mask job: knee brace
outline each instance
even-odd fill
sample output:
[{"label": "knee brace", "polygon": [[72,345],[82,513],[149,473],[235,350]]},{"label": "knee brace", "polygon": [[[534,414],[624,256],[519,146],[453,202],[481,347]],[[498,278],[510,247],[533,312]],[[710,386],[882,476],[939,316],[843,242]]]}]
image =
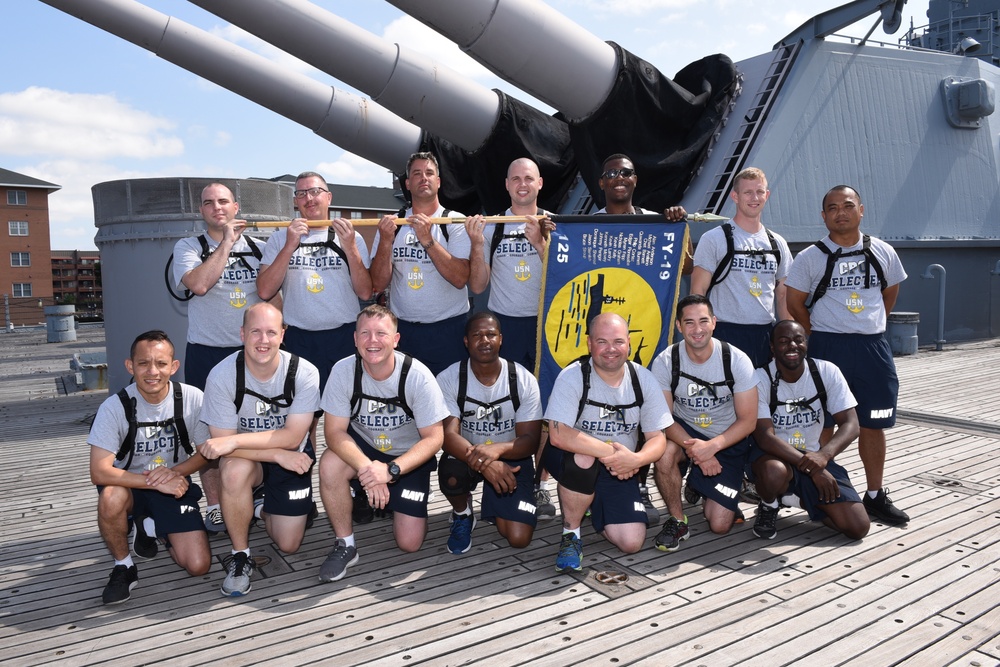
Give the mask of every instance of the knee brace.
[{"label": "knee brace", "polygon": [[564,452],[562,468],[562,473],[558,480],[561,485],[574,492],[589,495],[594,493],[599,470],[599,464],[596,458],[589,468],[583,469],[576,463],[574,453]]},{"label": "knee brace", "polygon": [[466,463],[448,455],[443,455],[439,463],[438,472],[439,488],[446,497],[463,496],[468,495],[473,490],[473,472]]}]

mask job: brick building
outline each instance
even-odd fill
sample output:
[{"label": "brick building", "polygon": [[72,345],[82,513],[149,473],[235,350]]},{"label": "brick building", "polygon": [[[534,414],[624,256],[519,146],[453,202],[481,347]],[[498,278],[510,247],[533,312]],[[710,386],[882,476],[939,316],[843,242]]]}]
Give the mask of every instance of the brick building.
[{"label": "brick building", "polygon": [[35,178],[0,168],[0,203],[4,226],[0,230],[0,289],[4,302],[4,326],[34,324],[45,321],[42,305],[52,305],[52,271],[50,259],[50,241],[48,195],[62,187]]},{"label": "brick building", "polygon": [[100,257],[98,250],[51,250],[52,279],[52,295],[55,303],[63,305],[76,304],[77,321],[97,321],[103,319],[103,295],[101,282]]}]

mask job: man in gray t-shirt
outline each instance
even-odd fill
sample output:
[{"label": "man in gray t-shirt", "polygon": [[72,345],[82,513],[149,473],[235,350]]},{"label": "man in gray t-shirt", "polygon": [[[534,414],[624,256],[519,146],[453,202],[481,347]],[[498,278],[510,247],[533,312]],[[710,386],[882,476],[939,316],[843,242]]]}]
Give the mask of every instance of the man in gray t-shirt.
[{"label": "man in gray t-shirt", "polygon": [[886,451],[885,429],[895,425],[898,379],[891,350],[884,336],[887,318],[897,299],[901,283],[908,276],[893,246],[862,233],[860,228],[864,212],[859,193],[851,186],[837,185],[824,196],[821,214],[829,233],[827,237],[801,251],[791,267],[787,281],[787,302],[789,311],[810,336],[811,356],[832,362],[839,367],[858,401],[857,413],[860,426],[859,453],[865,469],[867,489],[863,502],[870,515],[890,525],[902,525],[908,522],[909,516],[894,505],[883,486]]},{"label": "man in gray t-shirt", "polygon": [[441,183],[437,160],[430,152],[412,154],[407,165],[406,187],[412,197],[412,206],[403,213],[408,225],[397,227],[397,216],[387,215],[381,219],[373,245],[371,274],[374,290],[379,293],[389,287],[389,307],[397,317],[401,343],[400,349],[420,359],[436,374],[465,356],[462,341],[466,313],[470,310],[468,292],[470,244],[465,226],[460,222],[444,225],[429,223],[430,218],[465,217],[447,210],[439,203],[438,194]]},{"label": "man in gray t-shirt", "polygon": [[764,365],[770,358],[770,332],[775,319],[789,319],[785,303],[784,281],[793,259],[785,239],[765,228],[760,219],[770,194],[766,177],[762,170],[751,167],[737,173],[730,196],[738,208],[731,222],[708,231],[701,237],[694,255],[694,267],[691,277],[691,293],[710,296],[718,321],[713,337],[729,342],[745,352],[757,367]]},{"label": "man in gray t-shirt", "polygon": [[748,356],[736,348],[713,338],[715,319],[709,299],[701,295],[688,295],[677,303],[676,326],[684,341],[668,348],[655,358],[651,369],[673,411],[675,423],[666,430],[667,442],[664,455],[654,466],[656,482],[670,514],[655,542],[657,549],[673,552],[689,534],[681,499],[682,466],[692,465],[687,484],[704,498],[704,515],[712,532],[726,534],[735,522],[738,505],[738,498],[750,445],[749,438],[756,424],[757,396],[753,365]]},{"label": "man in gray t-shirt", "polygon": [[[317,368],[309,361],[280,350],[284,329],[281,312],[271,304],[260,303],[247,310],[241,330],[244,346],[241,351],[227,358],[211,371],[206,388],[202,417],[212,436],[199,450],[207,459],[219,459],[222,476],[222,509],[232,546],[232,559],[227,565],[227,575],[221,589],[223,596],[242,596],[251,590],[250,580],[255,564],[249,555],[249,526],[255,518],[263,519],[266,531],[278,548],[287,553],[295,553],[300,546],[310,515],[315,513],[310,474],[315,456],[309,437],[309,429],[319,405],[319,381]],[[254,488],[263,490],[263,504],[254,504]]]},{"label": "man in gray t-shirt", "polygon": [[628,360],[631,352],[627,322],[618,314],[606,313],[594,318],[589,325],[587,341],[589,357],[565,367],[555,381],[544,416],[549,425],[549,442],[542,457],[548,470],[559,482],[558,489],[563,517],[563,533],[556,563],[557,571],[581,570],[582,548],[580,528],[585,512],[590,508],[593,528],[625,553],[635,553],[643,547],[648,519],[639,492],[638,471],[660,457],[666,445],[662,430],[673,423],[658,384],[648,370]]},{"label": "man in gray t-shirt", "polygon": [[327,449],[320,461],[320,487],[322,500],[336,537],[336,544],[321,567],[319,577],[321,581],[338,581],[359,558],[354,539],[350,482],[356,477],[374,509],[393,510],[393,533],[397,546],[405,552],[418,551],[427,533],[427,504],[430,491],[430,475],[443,442],[443,421],[448,415],[441,392],[433,376],[423,363],[396,351],[399,339],[395,315],[383,306],[373,305],[365,308],[358,316],[355,337],[357,354],[339,361],[334,367],[322,397]]},{"label": "man in gray t-shirt", "polygon": [[[175,246],[173,256],[173,278],[176,288],[187,290],[190,295],[187,311],[188,322],[187,343],[184,358],[184,374],[186,383],[203,390],[209,371],[224,358],[240,349],[239,327],[246,309],[260,302],[256,284],[263,242],[243,235],[247,221],[235,218],[240,209],[230,188],[220,183],[211,183],[202,189],[200,209],[206,228],[205,235],[180,239]],[[217,464],[213,462],[199,473],[207,502],[205,526],[212,534],[226,530],[219,503],[219,477]]]},{"label": "man in gray t-shirt", "polygon": [[[158,550],[156,536],[168,538],[170,556],[193,577],[207,573],[211,563],[209,546],[198,508],[201,489],[189,480],[207,461],[192,448],[208,439],[207,429],[198,419],[202,403],[202,391],[194,387],[170,382],[179,367],[171,341],[163,331],[149,331],[135,338],[125,364],[135,382],[104,401],[98,411],[87,439],[90,450],[90,478],[98,487],[98,525],[103,539],[115,562],[109,581],[103,592],[104,604],[116,604],[129,600],[131,590],[138,584],[138,574],[128,544],[129,522],[134,523],[133,549],[137,558],[144,560],[155,557]],[[152,520],[155,532],[150,534],[146,519]]]}]

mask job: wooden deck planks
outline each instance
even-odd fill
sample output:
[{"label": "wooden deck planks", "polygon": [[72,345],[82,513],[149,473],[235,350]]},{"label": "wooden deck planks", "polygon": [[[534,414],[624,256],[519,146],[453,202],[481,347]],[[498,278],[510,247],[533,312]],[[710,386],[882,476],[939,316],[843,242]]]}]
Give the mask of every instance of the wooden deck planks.
[{"label": "wooden deck planks", "polygon": [[[0,513],[0,662],[13,665],[160,664],[202,665],[297,664],[439,665],[484,663],[545,665],[698,664],[712,665],[853,664],[877,665],[1000,664],[997,549],[1000,538],[1000,466],[993,455],[1000,443],[1000,413],[969,402],[967,386],[995,396],[1000,384],[994,373],[1000,349],[993,341],[898,360],[902,384],[899,409],[925,416],[889,431],[887,478],[894,501],[912,515],[904,530],[874,524],[868,538],[852,543],[794,510],[781,510],[776,540],[762,541],[752,536],[753,507],[744,504],[749,523],[721,537],[710,533],[699,509],[687,507],[693,537],[675,554],[662,554],[649,546],[634,554],[623,555],[584,525],[585,573],[572,577],[552,570],[560,532],[558,522],[541,523],[529,548],[509,550],[491,525],[478,526],[472,551],[458,558],[446,552],[448,506],[439,493],[432,503],[428,539],[417,554],[401,554],[392,544],[389,523],[383,520],[356,529],[361,560],[344,581],[322,585],[315,576],[334,539],[322,513],[298,554],[284,556],[245,600],[223,599],[217,589],[224,575],[218,565],[202,578],[187,578],[165,553],[140,565],[140,583],[131,601],[119,607],[102,607],[99,597],[111,564],[96,529],[94,489],[87,478],[86,422],[105,395],[59,395],[55,376],[67,372],[68,349],[0,336],[0,485],[11,492]],[[622,570],[630,575],[629,586],[607,587],[585,579],[594,570]],[[841,457],[856,484],[863,487],[863,470],[854,448]],[[254,553],[271,548],[262,529],[250,533]],[[229,552],[225,537],[211,541],[216,556]],[[91,339],[72,344],[77,352],[96,343]]]}]

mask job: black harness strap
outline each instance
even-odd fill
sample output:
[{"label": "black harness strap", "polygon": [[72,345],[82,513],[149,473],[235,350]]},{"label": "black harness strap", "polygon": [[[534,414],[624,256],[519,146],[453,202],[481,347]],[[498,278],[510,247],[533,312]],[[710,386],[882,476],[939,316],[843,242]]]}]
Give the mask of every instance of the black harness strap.
[{"label": "black harness strap", "polygon": [[414,415],[406,400],[405,391],[406,381],[413,359],[410,355],[404,353],[397,390],[397,395],[391,398],[379,397],[364,394],[362,388],[362,378],[363,372],[361,356],[355,353],[355,363],[353,383],[353,390],[351,400],[351,420],[355,419],[360,413],[362,399],[366,399],[397,406],[412,420]]},{"label": "black harness strap", "polygon": [[[815,396],[809,399],[804,399],[796,401],[784,401],[787,408],[797,407],[802,408],[808,408],[812,403],[818,399],[824,412],[828,412],[827,405],[827,395],[825,387],[817,366],[812,358],[806,358],[808,368],[817,392]],[[769,409],[771,414],[774,414],[778,406],[777,390],[781,379],[779,372],[772,379],[769,364],[764,366],[764,368],[771,382],[769,402]]]},{"label": "black harness strap", "polygon": [[[462,418],[477,415],[477,419],[490,414],[494,414],[494,422],[498,422],[501,416],[500,411],[495,408],[510,399],[515,415],[520,405],[516,372],[516,366],[513,361],[508,361],[508,395],[491,403],[485,403],[467,396],[468,376],[468,358],[460,362],[459,371],[459,379],[457,401]],[[465,411],[466,401],[480,406],[480,410]]]},{"label": "black harness strap", "polygon": [[711,383],[680,371],[680,353],[679,349],[680,343],[676,343],[670,346],[671,362],[671,394],[676,398],[676,391],[680,380],[682,376],[705,388],[717,399],[716,387],[726,386],[732,395],[735,382],[731,366],[731,347],[728,342],[720,340],[725,381]]},{"label": "black harness strap", "polygon": [[827,293],[837,261],[842,258],[854,256],[862,256],[866,259],[865,266],[865,281],[864,286],[867,290],[871,285],[871,270],[874,269],[882,291],[888,288],[883,269],[871,248],[871,237],[867,234],[862,235],[862,249],[843,253],[840,247],[834,253],[820,240],[812,244],[828,257],[824,274],[813,293],[813,297],[806,307],[811,309],[814,304]]},{"label": "black harness strap", "polygon": [[237,392],[233,400],[238,413],[241,409],[245,395],[249,394],[279,408],[289,408],[295,396],[295,379],[299,362],[299,357],[291,354],[285,378],[282,394],[274,397],[267,397],[246,388],[246,381],[245,358],[244,351],[240,350],[236,359]]},{"label": "black harness strap", "polygon": [[[136,436],[140,427],[155,427],[162,428],[173,425],[179,442],[189,456],[193,454],[193,450],[185,423],[183,419],[183,393],[181,383],[171,382],[173,398],[173,417],[165,420],[149,422],[137,422],[137,416],[136,399],[129,396],[125,388],[116,393],[122,405],[128,425],[128,430],[116,455],[116,460],[121,461],[127,458],[124,469],[128,469],[133,459]],[[178,452],[175,446],[174,451],[174,464],[178,459]]]},{"label": "black harness strap", "polygon": [[770,250],[764,249],[747,249],[735,250],[734,231],[731,224],[723,224],[722,228],[726,243],[726,253],[716,268],[711,278],[710,283],[706,291],[706,297],[710,294],[713,287],[726,279],[731,271],[732,261],[737,254],[763,258],[765,255],[772,254],[776,259],[779,268],[782,260],[780,249],[773,234],[770,230],[764,229],[771,246]]}]

